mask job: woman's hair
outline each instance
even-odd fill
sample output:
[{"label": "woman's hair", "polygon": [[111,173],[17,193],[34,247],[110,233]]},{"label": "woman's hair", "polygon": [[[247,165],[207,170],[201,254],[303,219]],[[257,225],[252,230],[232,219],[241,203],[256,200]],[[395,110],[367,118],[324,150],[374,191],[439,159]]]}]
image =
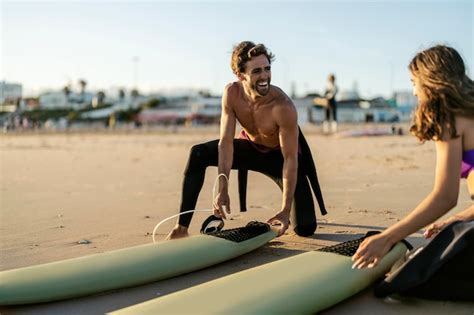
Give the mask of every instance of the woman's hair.
[{"label": "woman's hair", "polygon": [[256,44],[250,41],[243,41],[233,47],[233,50],[231,60],[231,67],[235,75],[244,72],[246,63],[253,58],[263,54],[265,55],[270,63],[273,61],[275,56],[262,44]]},{"label": "woman's hair", "polygon": [[424,95],[420,98],[413,118],[413,124],[409,131],[423,142],[427,140],[440,140],[443,136],[448,135],[452,138],[458,137],[455,122],[455,115],[471,117],[474,117],[474,83],[466,74],[465,66],[461,56],[456,50],[450,47],[442,45],[437,45],[419,53],[413,58],[409,65],[409,69],[413,76],[419,79],[420,87]]}]

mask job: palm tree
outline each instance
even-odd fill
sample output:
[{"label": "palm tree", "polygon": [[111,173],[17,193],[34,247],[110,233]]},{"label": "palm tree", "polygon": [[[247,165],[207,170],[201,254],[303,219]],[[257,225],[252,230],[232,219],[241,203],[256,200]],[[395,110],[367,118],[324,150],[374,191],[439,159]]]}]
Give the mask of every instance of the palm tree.
[{"label": "palm tree", "polygon": [[81,91],[80,90],[81,98],[81,102],[84,102],[85,100],[85,92],[87,84],[87,81],[83,80],[85,79],[80,79],[79,82],[80,87]]},{"label": "palm tree", "polygon": [[101,91],[98,91],[97,95],[98,105],[99,106],[100,106],[104,104],[104,100],[106,96],[105,92]]},{"label": "palm tree", "polygon": [[131,92],[132,99],[133,97],[134,99],[138,97],[140,95],[138,90],[137,89],[133,89]]},{"label": "palm tree", "polygon": [[125,91],[122,89],[120,89],[119,92],[119,99],[120,103],[122,103],[125,97]]},{"label": "palm tree", "polygon": [[66,102],[65,106],[68,107],[69,105],[69,96],[71,92],[69,85],[65,85],[67,86],[64,86],[62,90],[64,95],[65,95],[66,101]]}]

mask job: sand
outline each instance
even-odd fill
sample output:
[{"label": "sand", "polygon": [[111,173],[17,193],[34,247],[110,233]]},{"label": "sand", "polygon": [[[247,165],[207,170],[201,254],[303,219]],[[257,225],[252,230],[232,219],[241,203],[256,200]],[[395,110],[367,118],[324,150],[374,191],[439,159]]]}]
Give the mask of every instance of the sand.
[{"label": "sand", "polygon": [[[183,173],[189,151],[193,144],[214,139],[218,136],[218,127],[139,131],[91,132],[52,134],[5,134],[0,136],[0,271],[113,250],[152,242],[151,232],[158,222],[178,211]],[[363,235],[367,230],[380,230],[398,221],[429,193],[433,185],[435,161],[434,143],[419,144],[412,136],[392,136],[345,138],[321,135],[316,127],[303,128],[313,152],[329,214],[323,217],[318,212],[319,226],[315,235],[308,238],[297,237],[291,231],[260,249],[236,259],[198,272],[151,284],[89,297],[30,306],[0,308],[0,314],[100,314],[118,309],[186,288],[242,270]],[[447,314],[474,314],[474,304],[415,300],[375,299],[369,289],[323,313],[330,314]],[[251,172],[249,176],[248,212],[239,212],[236,175],[231,174],[231,194],[233,219],[226,222],[226,228],[241,226],[252,220],[266,221],[279,208],[281,195],[277,186],[265,176]],[[209,167],[197,209],[209,209],[212,198],[212,187],[217,171]],[[471,204],[466,185],[462,180],[458,204],[452,213],[462,210]],[[197,213],[189,233],[197,235],[201,223],[209,214]],[[162,240],[174,224],[173,220],[164,224],[156,237]],[[426,243],[420,232],[408,238],[416,246]]]}]

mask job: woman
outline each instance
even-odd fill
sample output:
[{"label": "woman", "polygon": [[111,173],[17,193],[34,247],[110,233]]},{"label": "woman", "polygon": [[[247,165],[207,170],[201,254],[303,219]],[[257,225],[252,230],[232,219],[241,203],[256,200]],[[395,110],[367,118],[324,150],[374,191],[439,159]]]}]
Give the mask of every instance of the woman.
[{"label": "woman", "polygon": [[432,224],[425,232],[425,237],[431,237],[450,222],[461,220],[474,220],[474,205],[439,224],[433,223],[456,205],[459,192],[459,179],[460,175],[467,178],[471,197],[474,193],[474,117],[474,82],[467,76],[463,60],[457,51],[450,47],[438,45],[418,53],[413,59],[409,66],[414,94],[418,99],[418,105],[415,112],[414,123],[410,130],[420,141],[435,140],[437,157],[435,182],[432,192],[407,216],[396,224],[388,228],[381,233],[366,239],[361,244],[352,259],[354,263],[353,268],[374,267],[395,243],[426,226]]}]

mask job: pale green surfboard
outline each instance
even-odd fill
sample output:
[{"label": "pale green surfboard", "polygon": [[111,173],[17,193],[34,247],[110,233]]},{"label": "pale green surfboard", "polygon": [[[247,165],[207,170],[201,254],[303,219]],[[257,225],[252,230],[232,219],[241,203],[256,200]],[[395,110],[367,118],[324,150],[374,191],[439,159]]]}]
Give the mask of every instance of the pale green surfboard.
[{"label": "pale green surfboard", "polygon": [[265,244],[276,236],[276,232],[272,231],[267,224],[252,222],[245,227],[217,232],[210,235],[199,235],[177,240],[139,246],[67,260],[0,272],[0,305],[27,304],[52,301],[82,296],[157,281],[200,269],[231,259],[251,251]]},{"label": "pale green surfboard", "polygon": [[111,313],[116,315],[137,314],[313,314],[329,307],[361,291],[386,273],[396,261],[403,257],[407,249],[406,244],[398,243],[380,262],[377,267],[370,269],[355,270],[351,268],[352,264],[351,257],[330,252],[314,251],[305,253],[234,274],[130,307]]}]

